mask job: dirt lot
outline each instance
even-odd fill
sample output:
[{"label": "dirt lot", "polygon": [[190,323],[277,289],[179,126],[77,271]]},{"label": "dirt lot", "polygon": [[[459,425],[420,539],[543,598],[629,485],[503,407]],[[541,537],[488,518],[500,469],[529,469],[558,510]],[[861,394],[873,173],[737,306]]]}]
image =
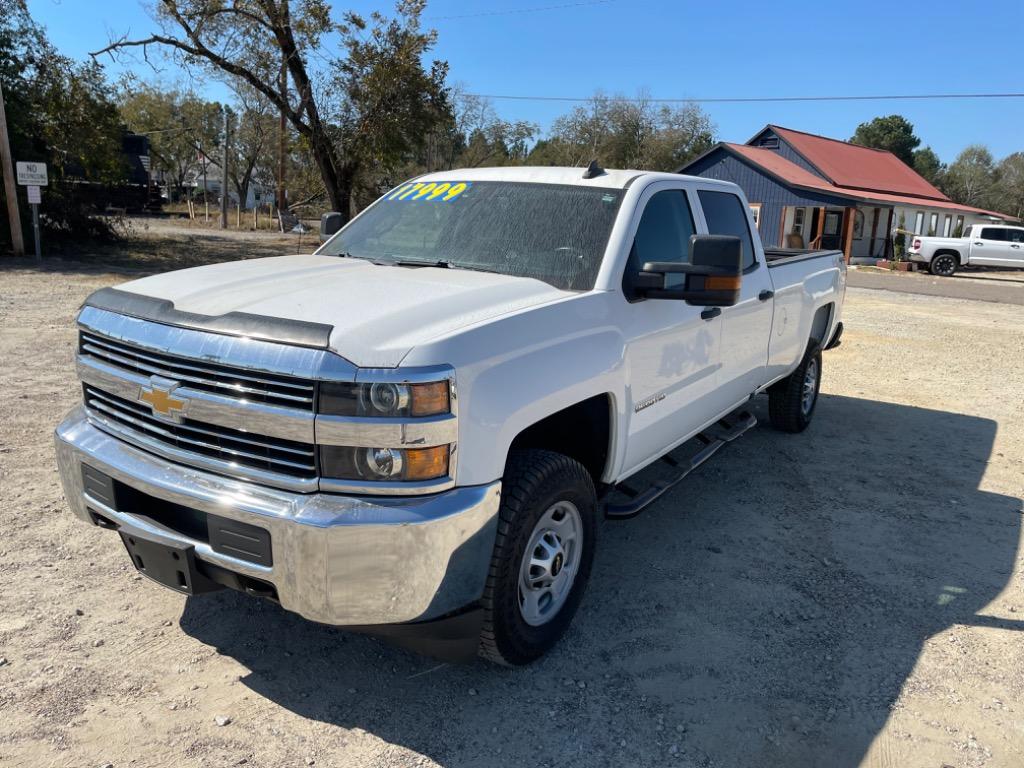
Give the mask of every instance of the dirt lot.
[{"label": "dirt lot", "polygon": [[[72,368],[74,310],[89,291],[125,278],[80,265],[58,264],[39,271],[25,263],[0,268],[0,532],[0,765],[7,766],[485,766],[883,766],[921,768],[1024,765],[1024,560],[1020,551],[1024,470],[1024,307],[851,288],[844,345],[826,355],[824,391],[813,427],[800,437],[758,427],[637,520],[605,524],[590,588],[570,635],[552,655],[527,669],[442,665],[369,639],[304,621],[273,606],[227,592],[187,601],[136,576],[114,534],[73,521],[58,490],[51,439],[53,426],[79,397]],[[157,269],[223,246],[171,233],[146,264]],[[230,256],[254,253],[242,240]]]}]

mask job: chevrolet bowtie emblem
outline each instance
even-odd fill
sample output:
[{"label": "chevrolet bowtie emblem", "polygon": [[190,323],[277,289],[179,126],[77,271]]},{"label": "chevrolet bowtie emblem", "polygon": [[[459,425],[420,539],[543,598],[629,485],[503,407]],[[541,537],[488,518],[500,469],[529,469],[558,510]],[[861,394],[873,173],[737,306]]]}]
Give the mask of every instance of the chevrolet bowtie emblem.
[{"label": "chevrolet bowtie emblem", "polygon": [[149,405],[154,414],[168,418],[174,421],[179,421],[186,409],[189,401],[183,398],[177,398],[173,396],[173,391],[179,386],[179,382],[156,376],[150,377],[150,383],[140,388],[139,400]]}]

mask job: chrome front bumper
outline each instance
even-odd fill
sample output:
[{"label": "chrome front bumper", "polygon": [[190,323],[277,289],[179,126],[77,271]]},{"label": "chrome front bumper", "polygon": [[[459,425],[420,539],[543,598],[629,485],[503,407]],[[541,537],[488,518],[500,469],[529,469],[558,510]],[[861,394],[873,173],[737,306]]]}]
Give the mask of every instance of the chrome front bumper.
[{"label": "chrome front bumper", "polygon": [[[110,520],[126,532],[193,546],[196,559],[274,585],[282,606],[311,620],[338,625],[375,625],[431,620],[469,605],[482,595],[496,534],[500,481],[486,486],[462,487],[425,497],[359,497],[319,493],[303,494],[269,488],[171,463],[114,438],[90,423],[83,407],[75,408],[57,428],[55,437],[59,471],[65,494],[75,516],[93,523],[89,509]],[[80,466],[84,463],[145,494],[194,509],[261,527],[270,532],[273,566],[264,566],[216,552],[207,544],[103,503],[85,490]]]}]

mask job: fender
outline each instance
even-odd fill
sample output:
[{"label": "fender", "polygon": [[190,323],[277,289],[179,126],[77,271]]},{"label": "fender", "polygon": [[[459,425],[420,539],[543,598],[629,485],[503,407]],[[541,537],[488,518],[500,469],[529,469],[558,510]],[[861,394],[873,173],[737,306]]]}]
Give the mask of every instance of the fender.
[{"label": "fender", "polygon": [[458,455],[458,485],[476,485],[494,481],[502,476],[510,444],[520,432],[546,417],[593,396],[611,394],[615,407],[612,429],[613,444],[626,419],[622,351],[625,345],[621,331],[611,323],[611,293],[595,292],[571,297],[542,307],[498,318],[413,350],[402,365],[420,365],[426,360],[448,360],[456,368],[460,445],[472,446],[472,453]]}]

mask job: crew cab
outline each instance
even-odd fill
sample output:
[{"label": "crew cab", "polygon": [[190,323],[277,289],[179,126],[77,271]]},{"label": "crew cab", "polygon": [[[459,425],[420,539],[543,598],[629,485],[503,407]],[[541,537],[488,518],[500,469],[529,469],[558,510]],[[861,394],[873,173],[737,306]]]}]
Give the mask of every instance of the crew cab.
[{"label": "crew cab", "polygon": [[309,619],[385,636],[448,658],[475,653],[501,663],[523,665],[556,643],[577,610],[592,566],[600,519],[631,517],[755,422],[744,406],[759,393],[768,393],[771,424],[798,433],[812,421],[821,378],[822,350],[839,342],[846,273],[839,251],[764,251],[742,190],[730,183],[673,174],[591,168],[513,168],[461,170],[425,175],[389,191],[330,238],[316,253],[208,265],[135,280],[91,294],[79,311],[77,368],[84,398],[55,431],[60,475],[72,512],[84,521],[117,533],[139,572],[187,596],[227,587],[270,599]]},{"label": "crew cab", "polygon": [[992,224],[974,224],[965,228],[962,237],[956,238],[914,236],[908,249],[908,255],[911,261],[927,264],[931,273],[940,276],[951,276],[962,266],[984,266],[1024,268],[1024,227]]}]

